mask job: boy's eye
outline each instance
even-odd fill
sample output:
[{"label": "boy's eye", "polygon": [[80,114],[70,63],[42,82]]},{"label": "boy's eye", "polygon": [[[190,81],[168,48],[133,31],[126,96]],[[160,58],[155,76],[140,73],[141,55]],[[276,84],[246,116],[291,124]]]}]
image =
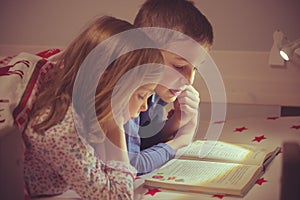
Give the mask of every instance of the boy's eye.
[{"label": "boy's eye", "polygon": [[147,97],[140,94],[138,94],[138,99],[143,100]]},{"label": "boy's eye", "polygon": [[182,70],[184,67],[185,66],[174,65],[174,68],[178,70]]}]

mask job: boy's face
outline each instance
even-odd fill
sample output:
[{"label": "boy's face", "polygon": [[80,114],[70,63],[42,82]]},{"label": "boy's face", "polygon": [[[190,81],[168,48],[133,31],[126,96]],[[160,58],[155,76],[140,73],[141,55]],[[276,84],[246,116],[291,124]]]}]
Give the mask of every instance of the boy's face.
[{"label": "boy's face", "polygon": [[130,98],[129,103],[129,111],[130,117],[131,119],[139,116],[140,112],[146,111],[148,108],[147,104],[147,100],[154,92],[154,90],[157,85],[158,84],[147,84],[145,85],[140,87],[136,90],[134,92]]},{"label": "boy's face", "polygon": [[[177,84],[169,84],[175,86],[168,87],[168,88],[160,84],[156,87],[155,92],[159,95],[162,100],[168,103],[174,102],[176,99],[183,91],[186,85],[188,85],[193,84],[196,71],[196,70],[195,66],[194,66],[181,57],[175,54],[165,51],[163,51],[162,54],[164,58],[164,64],[172,68],[178,72],[183,76],[179,80],[177,77],[176,83]],[[172,81],[172,79],[176,79],[176,78],[169,77],[170,81]]]}]

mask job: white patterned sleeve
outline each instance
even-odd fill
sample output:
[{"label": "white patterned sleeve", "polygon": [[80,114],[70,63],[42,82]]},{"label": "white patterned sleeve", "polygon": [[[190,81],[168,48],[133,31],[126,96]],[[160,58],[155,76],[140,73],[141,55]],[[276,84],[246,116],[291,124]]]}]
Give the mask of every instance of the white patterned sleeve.
[{"label": "white patterned sleeve", "polygon": [[136,174],[136,169],[126,162],[110,161],[105,163],[94,155],[93,148],[80,142],[67,145],[70,149],[66,150],[66,145],[64,145],[64,153],[69,152],[65,156],[66,159],[60,161],[56,160],[55,167],[59,172],[59,173],[73,190],[84,199],[133,199],[133,195],[134,188],[133,184]]}]

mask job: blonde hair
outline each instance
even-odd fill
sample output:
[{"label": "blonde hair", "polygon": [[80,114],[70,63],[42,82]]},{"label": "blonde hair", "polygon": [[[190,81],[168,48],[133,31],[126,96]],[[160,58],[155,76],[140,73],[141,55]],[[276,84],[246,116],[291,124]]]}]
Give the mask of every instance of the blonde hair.
[{"label": "blonde hair", "polygon": [[[52,126],[63,120],[66,113],[72,101],[72,95],[74,83],[79,69],[81,65],[90,52],[99,44],[110,37],[119,33],[136,28],[128,22],[113,17],[103,16],[92,22],[68,47],[63,53],[57,65],[61,67],[57,77],[43,85],[42,91],[38,97],[37,102],[31,113],[31,117],[39,116],[47,109],[51,109],[46,119],[32,128],[39,132],[46,130]],[[163,59],[159,50],[153,49],[139,49],[122,55],[109,65],[100,79],[97,86],[96,95],[94,93],[95,102],[94,100],[95,105],[87,105],[88,107],[79,108],[79,107],[75,108],[79,115],[82,115],[85,111],[87,109],[95,108],[98,121],[100,123],[112,117],[111,108],[111,101],[110,101],[114,87],[120,77],[125,73],[136,66],[146,63],[163,63]],[[123,45],[130,45],[129,42]]]}]

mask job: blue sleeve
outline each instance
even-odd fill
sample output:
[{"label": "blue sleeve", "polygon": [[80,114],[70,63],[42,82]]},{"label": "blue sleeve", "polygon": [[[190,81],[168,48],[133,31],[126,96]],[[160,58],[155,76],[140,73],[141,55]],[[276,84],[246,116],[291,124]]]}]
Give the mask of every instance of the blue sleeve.
[{"label": "blue sleeve", "polygon": [[138,134],[139,124],[139,119],[135,119],[127,122],[124,127],[126,134],[127,147],[128,149],[130,162],[132,166],[134,166],[137,170],[139,175],[151,172],[165,164],[168,161],[175,157],[175,152],[169,145],[162,143],[158,144],[146,149],[141,151],[140,148],[141,142],[140,138]]}]

